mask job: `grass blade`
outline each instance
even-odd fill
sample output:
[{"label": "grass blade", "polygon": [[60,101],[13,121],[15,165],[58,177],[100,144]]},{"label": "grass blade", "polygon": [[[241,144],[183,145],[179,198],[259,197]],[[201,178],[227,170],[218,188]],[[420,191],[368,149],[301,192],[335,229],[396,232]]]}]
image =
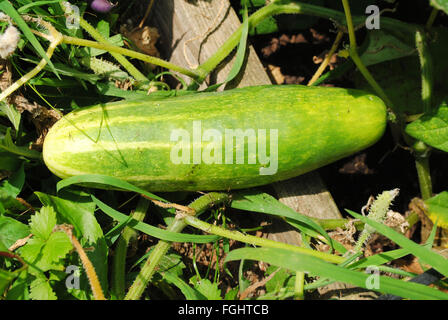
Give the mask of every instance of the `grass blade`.
[{"label": "grass blade", "polygon": [[[231,251],[226,257],[226,261],[248,259],[265,262],[291,270],[306,272],[316,276],[326,277],[334,280],[353,284],[357,286],[371,290],[368,286],[370,274],[350,270],[325,262],[322,260],[308,255],[297,253],[292,254],[288,251],[283,249],[261,248],[242,248]],[[418,284],[399,280],[383,276],[379,276],[379,287],[373,290],[383,293],[389,293],[406,298],[420,300],[437,299],[448,300],[448,294],[442,292],[435,289]]]},{"label": "grass blade", "polygon": [[158,201],[168,202],[168,201],[147,191],[144,190],[118,178],[102,175],[78,175],[80,176],[75,176],[62,180],[57,183],[57,191],[74,184],[78,184],[87,185],[94,187],[100,185],[109,186],[113,188],[120,189],[126,191],[134,192],[145,195],[153,199],[160,200]]}]

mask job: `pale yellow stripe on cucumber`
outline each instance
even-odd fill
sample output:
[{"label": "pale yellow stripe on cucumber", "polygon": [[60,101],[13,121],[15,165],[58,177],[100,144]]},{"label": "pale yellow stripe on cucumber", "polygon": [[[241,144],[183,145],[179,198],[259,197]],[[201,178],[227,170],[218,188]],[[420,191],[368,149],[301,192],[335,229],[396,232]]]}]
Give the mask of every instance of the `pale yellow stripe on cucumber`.
[{"label": "pale yellow stripe on cucumber", "polygon": [[67,152],[73,154],[91,152],[98,152],[102,150],[110,152],[117,151],[122,152],[129,149],[134,151],[138,150],[142,150],[158,148],[165,148],[167,149],[173,147],[177,142],[150,142],[146,141],[138,142],[124,142],[116,143],[112,141],[104,142],[106,141],[100,141],[95,143],[87,139],[83,139],[82,142],[78,141],[76,143],[76,150],[73,150],[73,145],[67,143],[67,141],[63,139],[58,139],[60,143],[58,143],[52,140],[53,150],[46,150],[46,153],[51,154],[49,153],[56,152],[54,153]]},{"label": "pale yellow stripe on cucumber", "polygon": [[[119,117],[115,116],[110,119],[103,119],[101,130],[101,135],[105,134],[110,135],[107,126],[112,127],[116,124],[123,124],[136,123],[134,124],[143,123],[147,123],[149,130],[151,122],[160,122],[164,121],[168,122],[180,120],[185,120],[185,114],[180,113],[169,116],[165,114],[161,115],[145,116],[127,116]],[[57,130],[57,135],[72,135],[77,134],[84,135],[87,134],[80,131],[84,130],[88,130],[92,128],[96,128],[96,131],[89,134],[92,139],[95,139],[99,133],[98,129],[101,119],[97,119],[97,120],[82,124],[82,126],[78,125],[74,126],[69,121],[65,121],[65,124],[61,125]],[[212,112],[204,112],[191,118],[191,123],[187,122],[187,126],[184,129],[192,128],[192,122],[196,120],[206,121],[209,119],[214,118],[218,119],[225,115],[229,115],[229,110],[224,109]],[[77,124],[77,115],[69,118],[71,122]],[[244,110],[249,114],[251,113],[250,109]],[[257,109],[255,106],[253,109]],[[62,118],[60,121],[64,121]],[[172,129],[178,129],[177,127]]]},{"label": "pale yellow stripe on cucumber", "polygon": [[[158,100],[152,100],[144,101],[140,100],[134,101],[127,101],[115,103],[107,103],[103,105],[95,105],[90,107],[86,107],[85,109],[77,111],[75,115],[80,116],[91,113],[91,114],[96,113],[105,109],[108,111],[116,111],[122,109],[131,108],[140,105],[147,104],[148,110],[152,107],[157,106],[157,104],[165,104],[166,108],[170,108],[168,102],[175,104],[192,103],[190,102],[198,101],[198,97],[192,96],[182,96],[169,98]],[[177,100],[171,100],[175,98]]]}]

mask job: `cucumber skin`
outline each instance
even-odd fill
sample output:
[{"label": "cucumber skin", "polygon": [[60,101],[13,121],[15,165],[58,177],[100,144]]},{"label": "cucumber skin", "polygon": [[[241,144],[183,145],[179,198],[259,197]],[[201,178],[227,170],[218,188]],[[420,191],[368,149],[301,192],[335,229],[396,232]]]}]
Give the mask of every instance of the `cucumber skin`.
[{"label": "cucumber skin", "polygon": [[[45,138],[43,149],[43,157],[47,166],[53,173],[62,178],[85,174],[99,174],[117,177],[149,191],[198,191],[239,189],[263,185],[301,175],[369,147],[380,139],[386,128],[386,108],[382,100],[375,96],[359,90],[336,88],[308,87],[297,85],[269,85],[240,88],[216,93],[201,93],[154,101],[143,100],[123,101],[89,107],[71,112],[53,126]],[[202,133],[209,128],[216,129],[223,133],[224,144],[224,129],[255,129],[278,130],[278,169],[274,175],[260,175],[260,163],[248,164],[246,155],[244,164],[193,164],[174,164],[170,157],[171,148],[178,142],[170,142],[170,135],[173,129],[186,129],[193,140],[193,121],[201,121]],[[245,148],[247,154],[247,138]]]}]

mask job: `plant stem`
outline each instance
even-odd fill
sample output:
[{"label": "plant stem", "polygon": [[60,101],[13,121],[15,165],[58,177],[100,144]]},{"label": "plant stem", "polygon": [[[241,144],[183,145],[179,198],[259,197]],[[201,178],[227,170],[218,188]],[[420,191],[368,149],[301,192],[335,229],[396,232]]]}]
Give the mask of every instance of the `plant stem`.
[{"label": "plant stem", "polygon": [[[141,296],[155,272],[156,268],[163,257],[171,246],[171,242],[160,240],[151,253],[125,297],[125,300],[138,300]],[[212,192],[205,195],[192,202],[189,207],[194,210],[195,214],[199,215],[211,206],[218,203],[221,203],[228,200],[228,194],[224,193],[216,193]],[[167,230],[173,232],[181,232],[187,225],[183,219],[174,219]]]},{"label": "plant stem", "polygon": [[221,227],[207,223],[193,216],[187,216],[183,219],[186,224],[211,234],[217,235],[231,239],[253,245],[272,248],[279,248],[289,250],[292,252],[297,252],[317,257],[325,261],[335,263],[341,263],[344,259],[342,257],[310,249],[272,240],[244,234],[238,231],[225,229]]},{"label": "plant stem", "polygon": [[[138,81],[143,82],[147,82],[148,80],[140,71],[125,58],[122,54],[111,52],[111,54],[130,74]],[[85,20],[80,16],[80,26],[84,29],[97,41],[102,44],[106,44],[110,45],[111,43],[106,39],[92,26]]]},{"label": "plant stem", "polygon": [[422,200],[426,200],[432,197],[432,184],[431,180],[429,160],[429,156],[416,156],[415,158],[416,168],[417,170],[420,189]]},{"label": "plant stem", "polygon": [[427,30],[431,29],[437,17],[439,10],[437,8],[433,8],[433,9],[427,22],[426,27]]},{"label": "plant stem", "polygon": [[428,47],[425,33],[418,31],[415,36],[416,46],[419,54],[419,58],[421,67],[422,81],[422,92],[423,112],[426,113],[430,112],[432,108],[432,102],[433,76],[433,63],[432,56]]},{"label": "plant stem", "polygon": [[[113,270],[114,268],[112,283],[112,289],[118,299],[122,299],[125,295],[125,271],[127,252],[128,247],[130,242],[137,238],[138,232],[134,229],[130,227],[126,226],[123,230],[121,235],[118,240],[115,252],[113,263]],[[142,197],[141,197],[137,205],[136,209],[132,215],[132,219],[139,221],[143,221],[149,206],[150,201]]]},{"label": "plant stem", "polygon": [[348,30],[349,34],[350,44],[350,56],[357,67],[361,73],[367,81],[375,91],[383,100],[390,108],[395,109],[391,100],[387,96],[383,90],[375,80],[363,63],[360,58],[357,51],[357,46],[355,33],[349,4],[348,0],[342,0],[343,5],[346,17]]},{"label": "plant stem", "polygon": [[305,277],[305,273],[300,271],[297,271],[296,274],[295,283],[294,294],[294,298],[297,300],[304,300],[304,289]]},{"label": "plant stem", "polygon": [[181,67],[164,60],[138,52],[124,48],[109,44],[77,38],[63,35],[63,43],[75,45],[83,46],[105,50],[114,53],[118,53],[127,56],[131,57],[156,65],[175,71],[195,79],[199,78],[198,72]]}]

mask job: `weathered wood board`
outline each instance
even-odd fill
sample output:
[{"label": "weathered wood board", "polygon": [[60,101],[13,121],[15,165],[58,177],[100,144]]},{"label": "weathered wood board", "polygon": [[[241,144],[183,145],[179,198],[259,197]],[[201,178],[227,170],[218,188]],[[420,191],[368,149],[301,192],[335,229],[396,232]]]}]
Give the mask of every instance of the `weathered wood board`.
[{"label": "weathered wood board", "polygon": [[[231,7],[228,0],[197,1],[175,0],[157,0],[148,24],[157,26],[161,35],[159,46],[163,57],[176,64],[189,67],[193,67],[203,62],[215,52],[236,29],[241,25],[237,15]],[[330,194],[326,189],[318,173],[314,172],[286,181],[276,183],[273,185],[281,201],[297,211],[316,218],[341,218],[340,213]],[[245,68],[238,86],[241,87],[253,85],[270,84],[270,78],[251,45],[250,47]],[[300,244],[300,237],[298,233],[290,228],[285,224],[276,223],[267,237],[280,241],[296,244]],[[207,82],[224,82],[232,66],[233,59],[228,59]]]}]

